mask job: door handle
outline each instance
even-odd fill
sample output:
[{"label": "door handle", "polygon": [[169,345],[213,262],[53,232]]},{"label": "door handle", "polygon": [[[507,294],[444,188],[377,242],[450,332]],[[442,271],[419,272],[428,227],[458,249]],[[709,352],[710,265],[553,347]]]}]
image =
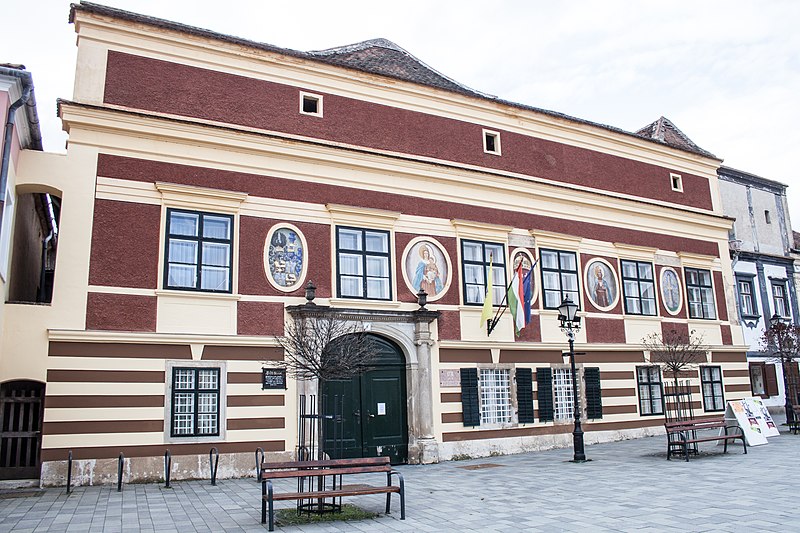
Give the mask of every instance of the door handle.
[{"label": "door handle", "polygon": [[370,418],[375,418],[375,415],[371,413],[369,413],[368,416]]},{"label": "door handle", "polygon": [[353,411],[353,416],[358,417],[361,415],[360,410],[357,410]]}]

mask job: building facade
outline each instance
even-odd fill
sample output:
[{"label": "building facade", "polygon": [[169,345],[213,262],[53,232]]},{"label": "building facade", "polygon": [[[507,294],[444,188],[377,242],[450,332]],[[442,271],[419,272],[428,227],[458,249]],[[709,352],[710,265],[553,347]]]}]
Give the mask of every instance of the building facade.
[{"label": "building facade", "polygon": [[[762,336],[772,316],[776,315],[787,321],[798,323],[798,286],[797,275],[800,270],[787,204],[786,185],[745,172],[723,166],[718,171],[725,214],[736,219],[731,232],[732,254],[737,291],[739,320],[742,326],[750,366],[752,393],[762,397],[766,405],[777,412],[782,412],[785,404],[785,384],[782,368],[769,349],[762,345]],[[787,364],[789,386],[796,389],[798,379],[797,362]]]},{"label": "building facade", "polygon": [[[316,395],[341,398],[347,455],[391,455],[396,462],[420,463],[568,445],[572,428],[572,380],[562,356],[566,343],[555,310],[566,296],[580,304],[578,387],[588,443],[663,432],[661,373],[640,345],[646,335],[674,330],[701,335],[709,348],[705,361],[689,375],[697,417],[719,413],[725,402],[751,393],[744,338],[737,317],[727,235],[733,222],[723,214],[717,171],[721,160],[690,143],[665,119],[636,134],[491,97],[454,82],[388,41],[378,40],[317,52],[296,52],[83,2],[71,8],[78,49],[74,99],[58,104],[70,144],[55,173],[46,154],[24,154],[18,182],[56,189],[61,199],[59,249],[51,304],[44,306],[6,306],[2,354],[4,381],[26,376],[46,387],[41,450],[43,484],[63,483],[68,452],[77,460],[77,482],[101,482],[116,477],[116,457],[124,452],[132,479],[163,477],[163,453],[170,449],[180,477],[208,476],[206,458],[212,446],[221,453],[219,477],[252,474],[256,447],[277,458],[296,453],[300,392],[315,393],[313,385],[272,379],[270,362],[284,357],[276,338],[296,318],[330,316],[366,328],[377,346],[372,367],[352,381],[332,383]],[[496,310],[516,264],[534,272],[531,323],[517,336],[508,312],[489,335],[480,318],[490,276]],[[310,281],[316,286],[311,306],[305,292]]]}]

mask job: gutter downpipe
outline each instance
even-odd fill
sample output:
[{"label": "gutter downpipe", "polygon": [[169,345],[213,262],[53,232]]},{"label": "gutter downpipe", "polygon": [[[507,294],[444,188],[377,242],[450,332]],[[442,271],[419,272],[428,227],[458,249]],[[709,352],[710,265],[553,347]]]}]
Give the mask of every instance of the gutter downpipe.
[{"label": "gutter downpipe", "polygon": [[7,184],[8,169],[10,160],[12,139],[16,113],[17,109],[26,104],[31,96],[33,89],[32,77],[29,72],[12,69],[3,69],[0,73],[18,77],[23,85],[22,95],[17,101],[13,102],[9,108],[7,121],[5,125],[5,134],[2,155],[2,160],[0,164],[0,194],[2,194],[0,201],[4,203],[5,199],[5,192]]}]

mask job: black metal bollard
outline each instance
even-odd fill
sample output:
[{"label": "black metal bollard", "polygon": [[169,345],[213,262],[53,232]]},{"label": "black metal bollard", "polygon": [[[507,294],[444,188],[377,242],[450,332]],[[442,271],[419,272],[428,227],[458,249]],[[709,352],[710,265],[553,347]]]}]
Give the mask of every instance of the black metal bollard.
[{"label": "black metal bollard", "polygon": [[168,448],[165,452],[165,488],[170,488],[171,465],[172,463],[171,454]]},{"label": "black metal bollard", "polygon": [[260,482],[261,474],[261,465],[263,461],[265,456],[263,448],[257,447],[255,452],[256,472],[256,482]]},{"label": "black metal bollard", "polygon": [[219,458],[219,453],[217,447],[212,447],[209,453],[209,459],[211,475],[211,485],[216,487],[216,480]]},{"label": "black metal bollard", "polygon": [[68,453],[67,470],[67,482],[66,493],[70,495],[71,489],[72,471],[73,455],[71,449]]},{"label": "black metal bollard", "polygon": [[125,461],[124,454],[120,451],[118,462],[118,475],[117,492],[122,492],[122,480],[124,461]]}]

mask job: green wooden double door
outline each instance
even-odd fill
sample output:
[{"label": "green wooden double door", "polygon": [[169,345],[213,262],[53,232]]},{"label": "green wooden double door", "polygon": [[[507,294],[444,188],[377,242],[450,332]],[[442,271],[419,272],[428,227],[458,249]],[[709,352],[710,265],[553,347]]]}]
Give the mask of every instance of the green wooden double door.
[{"label": "green wooden double door", "polygon": [[[332,458],[351,458],[389,456],[393,464],[406,463],[408,456],[408,434],[405,363],[400,349],[392,342],[377,336],[371,335],[374,352],[369,368],[350,380],[324,382],[322,389],[324,414],[328,415],[325,420],[325,450]],[[339,415],[336,419],[329,417]]]}]

